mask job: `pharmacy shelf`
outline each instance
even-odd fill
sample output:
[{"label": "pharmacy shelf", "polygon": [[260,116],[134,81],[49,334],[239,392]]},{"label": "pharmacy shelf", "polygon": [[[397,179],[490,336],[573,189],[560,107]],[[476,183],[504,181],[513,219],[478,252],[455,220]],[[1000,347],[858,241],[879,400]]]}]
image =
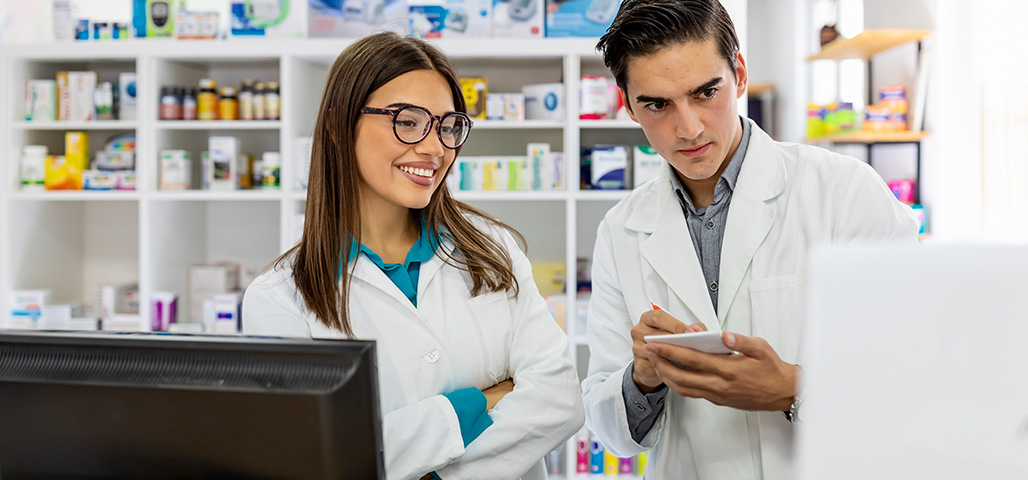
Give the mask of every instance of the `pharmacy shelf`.
[{"label": "pharmacy shelf", "polygon": [[807,138],[808,143],[812,143],[829,142],[839,144],[868,144],[891,143],[913,143],[922,141],[930,135],[926,132],[905,131],[889,132],[867,132],[861,131],[859,132],[846,133],[812,137]]},{"label": "pharmacy shelf", "polygon": [[909,42],[918,42],[930,34],[931,30],[881,29],[870,29],[864,31],[852,38],[840,38],[824,46],[821,51],[808,57],[805,61],[824,60],[869,59],[877,54]]},{"label": "pharmacy shelf", "polygon": [[22,191],[11,193],[8,198],[12,201],[35,201],[39,202],[66,201],[137,201],[142,197],[138,191],[69,191],[22,192]]},{"label": "pharmacy shelf", "polygon": [[638,123],[630,120],[579,120],[579,128],[584,129],[631,129],[642,130]]},{"label": "pharmacy shelf", "polygon": [[454,191],[453,194],[456,199],[462,201],[502,201],[506,202],[513,201],[563,201],[568,199],[569,195],[567,191]]},{"label": "pharmacy shelf", "polygon": [[116,120],[111,121],[103,120],[98,121],[76,122],[33,122],[25,121],[12,123],[11,128],[17,130],[133,130],[137,128],[139,122]]},{"label": "pharmacy shelf", "polygon": [[234,130],[278,130],[283,126],[281,121],[262,120],[246,121],[221,120],[207,121],[166,120],[155,122],[156,128],[164,130],[207,130],[211,131]]},{"label": "pharmacy shelf", "polygon": [[632,192],[628,190],[584,190],[582,191],[576,191],[574,195],[574,200],[585,201],[619,201],[627,197]]},{"label": "pharmacy shelf", "polygon": [[256,190],[219,191],[199,190],[163,190],[146,194],[144,198],[159,200],[194,201],[235,201],[258,200],[282,200],[289,195],[279,190],[268,191]]},{"label": "pharmacy shelf", "polygon": [[557,121],[527,120],[473,120],[473,130],[485,129],[490,130],[508,130],[531,129],[561,129],[565,128],[565,123]]}]

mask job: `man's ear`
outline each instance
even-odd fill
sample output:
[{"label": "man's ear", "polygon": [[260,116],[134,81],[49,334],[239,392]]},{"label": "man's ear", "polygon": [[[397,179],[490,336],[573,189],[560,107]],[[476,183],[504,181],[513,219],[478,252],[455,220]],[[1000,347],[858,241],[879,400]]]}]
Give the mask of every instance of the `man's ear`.
[{"label": "man's ear", "polygon": [[737,98],[741,98],[745,94],[748,84],[748,76],[746,64],[743,56],[740,51],[739,53],[737,53],[735,73],[737,85]]}]

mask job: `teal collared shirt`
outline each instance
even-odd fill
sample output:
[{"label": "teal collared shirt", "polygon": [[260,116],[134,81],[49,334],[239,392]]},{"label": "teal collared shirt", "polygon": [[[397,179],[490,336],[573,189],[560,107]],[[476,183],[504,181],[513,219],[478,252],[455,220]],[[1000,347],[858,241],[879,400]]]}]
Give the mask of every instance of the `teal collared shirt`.
[{"label": "teal collared shirt", "polygon": [[384,263],[380,256],[362,244],[358,246],[355,239],[351,237],[350,256],[348,262],[353,260],[360,253],[364,253],[410,301],[416,308],[417,304],[417,289],[421,264],[426,262],[432,258],[440,244],[438,236],[434,230],[429,228],[422,222],[419,238],[410,249],[403,264],[395,263]]}]

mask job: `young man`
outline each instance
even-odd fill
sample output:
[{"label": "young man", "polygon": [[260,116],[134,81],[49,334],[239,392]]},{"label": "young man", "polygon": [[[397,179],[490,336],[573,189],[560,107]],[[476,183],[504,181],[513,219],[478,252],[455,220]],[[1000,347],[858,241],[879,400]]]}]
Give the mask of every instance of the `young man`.
[{"label": "young man", "polygon": [[[606,214],[598,229],[594,256],[588,337],[591,353],[589,374],[583,384],[588,426],[612,454],[626,457],[651,448],[649,479],[792,479],[793,425],[801,398],[796,386],[801,374],[797,361],[804,314],[804,276],[810,250],[818,245],[869,242],[917,243],[917,224],[870,166],[819,148],[775,142],[751,121],[738,115],[737,100],[746,90],[747,72],[731,19],[718,0],[626,0],[598,46],[623,93],[629,113],[669,165],[660,177],[640,187]],[[644,335],[722,330],[722,340],[736,355],[710,355],[682,347],[644,342]]]}]

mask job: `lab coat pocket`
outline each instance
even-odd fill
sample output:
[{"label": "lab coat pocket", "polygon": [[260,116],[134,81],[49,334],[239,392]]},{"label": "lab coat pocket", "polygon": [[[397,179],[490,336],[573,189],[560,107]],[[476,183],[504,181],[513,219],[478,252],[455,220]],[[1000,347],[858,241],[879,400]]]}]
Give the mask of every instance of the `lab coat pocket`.
[{"label": "lab coat pocket", "polygon": [[510,302],[505,292],[493,292],[480,295],[471,299],[470,303],[473,309],[476,320],[475,328],[478,334],[479,344],[483,358],[483,365],[487,366],[489,374],[494,382],[499,382],[505,380],[509,377],[509,354],[512,336]]},{"label": "lab coat pocket", "polygon": [[801,274],[788,275],[755,280],[751,280],[749,286],[752,312],[753,330],[754,335],[766,339],[784,361],[791,363],[797,362],[805,315],[803,298],[805,290]]}]

